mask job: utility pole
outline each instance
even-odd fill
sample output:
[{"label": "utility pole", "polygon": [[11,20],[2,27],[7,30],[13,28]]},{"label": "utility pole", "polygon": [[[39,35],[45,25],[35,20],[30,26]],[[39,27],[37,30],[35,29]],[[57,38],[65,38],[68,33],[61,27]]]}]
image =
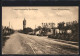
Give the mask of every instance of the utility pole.
[{"label": "utility pole", "polygon": [[11,27],[13,30],[12,24]]},{"label": "utility pole", "polygon": [[35,24],[35,28],[36,30],[36,26]]},{"label": "utility pole", "polygon": [[10,27],[10,21],[9,23],[9,29]]}]

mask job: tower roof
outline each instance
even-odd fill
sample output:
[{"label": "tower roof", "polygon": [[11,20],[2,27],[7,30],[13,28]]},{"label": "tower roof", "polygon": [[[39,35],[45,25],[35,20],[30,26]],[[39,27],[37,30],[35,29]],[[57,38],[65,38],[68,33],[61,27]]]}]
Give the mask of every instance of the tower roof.
[{"label": "tower roof", "polygon": [[25,21],[25,18],[24,19]]},{"label": "tower roof", "polygon": [[25,21],[26,21],[25,17],[24,20]]}]

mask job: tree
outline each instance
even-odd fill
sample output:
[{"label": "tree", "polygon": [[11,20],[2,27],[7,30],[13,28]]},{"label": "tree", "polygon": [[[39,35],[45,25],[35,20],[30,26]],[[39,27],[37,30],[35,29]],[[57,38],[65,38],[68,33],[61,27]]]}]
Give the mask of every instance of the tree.
[{"label": "tree", "polygon": [[29,28],[25,28],[24,27],[23,32],[28,34],[29,32],[33,32],[33,29],[28,27]]},{"label": "tree", "polygon": [[40,26],[39,25],[37,29],[40,30],[43,28]]},{"label": "tree", "polygon": [[59,22],[61,23],[58,23],[59,33],[61,30],[63,34],[63,32],[65,27],[64,24],[66,23],[63,22]]}]

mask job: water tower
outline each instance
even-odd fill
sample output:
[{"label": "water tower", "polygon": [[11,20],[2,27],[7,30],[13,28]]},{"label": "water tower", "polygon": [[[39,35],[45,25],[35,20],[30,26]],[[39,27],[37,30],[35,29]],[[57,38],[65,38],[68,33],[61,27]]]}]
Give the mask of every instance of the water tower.
[{"label": "water tower", "polygon": [[23,29],[26,28],[26,21],[24,17],[23,24]]}]

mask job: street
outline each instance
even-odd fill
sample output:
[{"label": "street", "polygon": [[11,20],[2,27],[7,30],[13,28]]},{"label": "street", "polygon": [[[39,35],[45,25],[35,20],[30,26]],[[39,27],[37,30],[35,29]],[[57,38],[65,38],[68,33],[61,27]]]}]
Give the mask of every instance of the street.
[{"label": "street", "polygon": [[29,35],[17,32],[13,33],[15,34],[10,35],[9,39],[6,41],[5,45],[2,49],[2,53],[5,54],[53,54],[55,55],[58,54],[56,55],[63,54],[61,55],[66,54],[79,54],[79,47],[76,45],[74,45],[62,42],[57,41],[53,39],[51,39],[47,37],[41,36]]}]

